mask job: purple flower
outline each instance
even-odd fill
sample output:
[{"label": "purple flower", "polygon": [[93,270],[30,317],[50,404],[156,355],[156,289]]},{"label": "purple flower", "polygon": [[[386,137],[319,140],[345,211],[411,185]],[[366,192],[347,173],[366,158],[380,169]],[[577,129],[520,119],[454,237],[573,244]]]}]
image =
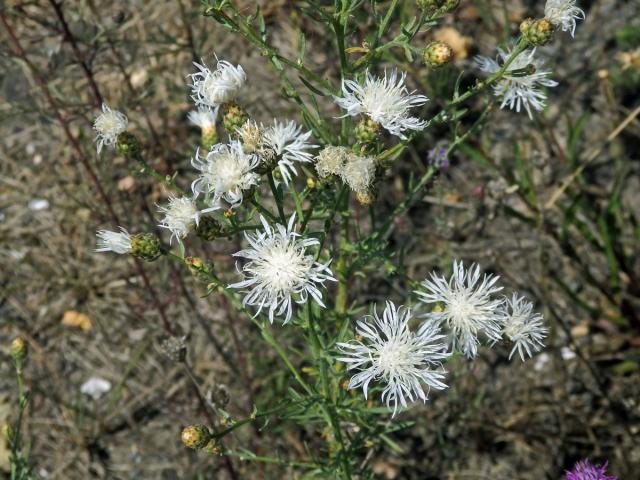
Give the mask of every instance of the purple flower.
[{"label": "purple flower", "polygon": [[432,166],[439,169],[446,170],[449,168],[449,161],[447,157],[447,153],[449,146],[449,141],[443,140],[437,143],[435,147],[429,150],[427,157],[428,163]]},{"label": "purple flower", "polygon": [[606,469],[609,462],[605,462],[604,465],[592,465],[587,458],[576,463],[572,471],[566,471],[566,480],[618,480],[618,477],[606,475]]}]

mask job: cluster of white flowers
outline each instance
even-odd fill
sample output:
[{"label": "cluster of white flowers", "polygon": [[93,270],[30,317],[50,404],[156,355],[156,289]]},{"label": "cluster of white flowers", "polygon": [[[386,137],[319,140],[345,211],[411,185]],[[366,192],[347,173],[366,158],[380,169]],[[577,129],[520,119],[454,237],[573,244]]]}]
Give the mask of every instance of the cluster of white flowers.
[{"label": "cluster of white flowers", "polygon": [[409,330],[410,311],[401,307],[397,309],[392,302],[388,302],[381,320],[375,311],[373,317],[366,317],[357,323],[355,341],[337,344],[341,355],[338,360],[346,363],[348,370],[359,370],[350,380],[349,388],[362,387],[366,399],[369,385],[374,380],[384,384],[382,399],[396,413],[399,405],[406,408],[407,400],[427,400],[423,387],[439,389],[447,388],[443,381],[446,374],[441,364],[456,350],[469,358],[476,357],[481,335],[485,335],[492,345],[506,336],[514,345],[509,358],[517,351],[523,361],[541,349],[548,330],[543,324],[541,315],[533,312],[533,304],[516,294],[509,298],[495,296],[503,289],[497,283],[499,276],[482,275],[477,264],[466,270],[462,262],[453,261],[453,275],[448,280],[434,273],[421,284],[423,289],[416,292],[421,302],[437,306],[423,316],[423,321],[415,333]]},{"label": "cluster of white flowers", "polygon": [[[532,110],[541,111],[545,108],[546,94],[542,87],[555,87],[559,83],[549,78],[552,72],[545,69],[543,60],[535,58],[536,49],[532,48],[521,52],[516,55],[506,69],[505,74],[494,84],[494,95],[502,99],[501,108],[507,107],[519,113],[523,108],[527,111],[529,117],[532,118]],[[554,27],[570,32],[573,38],[575,32],[577,20],[584,20],[585,12],[576,5],[576,0],[547,0],[545,7],[545,17]],[[513,49],[509,48],[505,49],[498,48],[497,60],[479,55],[475,57],[476,63],[481,70],[490,74],[494,74],[500,71],[513,54]]]},{"label": "cluster of white flowers", "polygon": [[193,63],[199,71],[191,75],[192,83],[192,98],[197,106],[215,109],[221,105],[235,100],[246,83],[246,75],[242,67],[239,65],[235,67],[230,63],[226,61],[217,61],[216,69],[212,71],[204,64]]},{"label": "cluster of white flowers", "polygon": [[334,175],[340,177],[355,193],[364,193],[368,191],[372,185],[375,178],[376,164],[375,158],[371,156],[359,156],[344,147],[336,146],[327,146],[316,157],[316,170],[320,178],[324,178]]}]

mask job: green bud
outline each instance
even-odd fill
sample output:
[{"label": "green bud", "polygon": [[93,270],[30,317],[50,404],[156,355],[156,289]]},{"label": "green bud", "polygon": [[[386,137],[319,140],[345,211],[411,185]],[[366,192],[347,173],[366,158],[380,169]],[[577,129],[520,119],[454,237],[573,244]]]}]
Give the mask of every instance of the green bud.
[{"label": "green bud", "polygon": [[459,6],[460,0],[416,0],[418,7],[430,14],[433,14],[437,12],[442,13],[451,12]]},{"label": "green bud", "polygon": [[196,228],[196,232],[197,236],[207,241],[212,241],[220,237],[224,236],[224,227],[216,220],[212,217],[208,216],[203,216],[200,220]]},{"label": "green bud", "polygon": [[217,144],[219,139],[215,125],[211,125],[204,129],[203,127],[201,136],[202,140],[202,145],[204,149],[209,150],[213,145]]},{"label": "green bud", "polygon": [[424,63],[428,66],[434,68],[440,67],[451,61],[453,57],[453,51],[449,45],[441,41],[433,41],[424,48],[422,52],[422,58]]},{"label": "green bud", "polygon": [[27,345],[25,341],[22,337],[17,337],[12,341],[10,351],[11,357],[17,362],[22,362],[26,358],[28,353],[28,349]]},{"label": "green bud", "polygon": [[188,267],[191,273],[197,280],[205,283],[211,280],[211,275],[213,272],[213,265],[210,263],[205,261],[198,257],[189,256],[184,259],[185,263]]},{"label": "green bud", "polygon": [[119,154],[129,157],[134,157],[140,155],[142,150],[141,145],[139,141],[136,136],[127,131],[124,131],[118,135],[116,143],[116,148]]},{"label": "green bud", "polygon": [[190,448],[198,450],[202,449],[207,446],[207,445],[212,438],[212,436],[207,427],[203,425],[192,425],[185,427],[182,431],[181,438],[184,445]]},{"label": "green bud", "polygon": [[155,234],[149,233],[144,233],[138,234],[131,235],[131,255],[132,255],[145,261],[153,261],[161,255],[161,246],[160,239]]},{"label": "green bud", "polygon": [[380,132],[381,126],[370,118],[365,118],[358,123],[355,128],[355,136],[358,142],[365,144],[369,144],[373,143],[378,139]]},{"label": "green bud", "polygon": [[223,118],[223,125],[228,133],[236,133],[244,124],[248,120],[248,116],[244,109],[234,102],[229,102],[222,105],[224,113]]},{"label": "green bud", "polygon": [[523,21],[520,25],[520,31],[525,38],[531,45],[538,46],[544,45],[552,39],[554,31],[554,28],[550,21],[545,18],[536,20],[529,18]]}]

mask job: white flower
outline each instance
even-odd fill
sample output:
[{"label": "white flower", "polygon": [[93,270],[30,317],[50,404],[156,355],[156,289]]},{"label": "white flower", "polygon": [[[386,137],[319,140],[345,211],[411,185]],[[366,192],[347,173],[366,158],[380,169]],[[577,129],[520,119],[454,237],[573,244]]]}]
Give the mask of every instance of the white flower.
[{"label": "white flower", "polygon": [[119,134],[126,130],[128,123],[127,117],[122,113],[116,110],[113,110],[104,103],[102,105],[102,112],[95,120],[93,126],[98,134],[96,138],[97,142],[97,152],[99,155],[104,145],[113,145],[116,141]]},{"label": "white flower", "polygon": [[215,108],[223,104],[231,101],[235,99],[246,82],[246,74],[240,65],[235,67],[230,63],[226,61],[218,61],[215,70],[211,71],[206,65],[202,65],[194,62],[199,71],[190,75],[192,82],[192,98],[197,105]]},{"label": "white flower", "polygon": [[341,176],[344,182],[347,183],[352,190],[357,193],[362,193],[367,192],[374,180],[375,174],[375,158],[367,156],[363,157],[353,154],[349,155],[342,171]]},{"label": "white flower", "polygon": [[263,141],[263,132],[254,120],[247,120],[237,131],[237,137],[242,141],[243,148],[246,153],[261,153]]},{"label": "white flower", "polygon": [[409,117],[409,111],[412,107],[421,106],[429,100],[426,96],[409,92],[405,84],[406,72],[399,73],[395,68],[389,75],[385,74],[383,78],[375,77],[367,71],[364,86],[352,80],[344,80],[342,86],[343,97],[334,96],[334,101],[347,112],[345,116],[355,116],[363,113],[381,125],[392,134],[403,139],[407,137],[402,133],[407,130],[422,130],[427,126],[428,122],[415,117]]},{"label": "white flower", "polygon": [[159,226],[167,229],[172,232],[171,241],[174,237],[180,240],[186,237],[193,227],[198,225],[200,219],[203,213],[212,212],[220,207],[216,205],[200,211],[198,209],[194,199],[190,197],[177,197],[171,196],[168,200],[168,206],[159,206],[159,211],[164,214],[164,218]]},{"label": "white flower", "polygon": [[215,127],[217,117],[218,113],[218,108],[213,108],[203,107],[205,108],[200,108],[196,111],[190,111],[188,114],[188,118],[191,123],[197,126],[204,131],[208,131]]},{"label": "white flower", "polygon": [[312,132],[301,133],[303,127],[298,125],[293,121],[282,123],[274,119],[273,125],[267,126],[262,126],[264,146],[273,151],[278,158],[278,166],[282,175],[283,181],[287,186],[293,175],[298,175],[293,163],[295,161],[305,163],[311,161],[314,155],[306,150],[318,147],[308,142]]},{"label": "white flower", "polygon": [[576,27],[577,20],[585,20],[585,12],[576,5],[576,0],[547,0],[545,7],[545,17],[555,26],[562,29],[562,31],[570,31],[572,37],[574,36]]},{"label": "white flower", "polygon": [[99,230],[97,233],[98,240],[97,245],[96,252],[104,252],[111,251],[115,253],[122,254],[130,253],[132,248],[131,237],[127,230],[119,226],[120,232],[116,232],[105,230]]},{"label": "white flower", "polygon": [[[408,325],[411,318],[410,310],[401,306],[397,309],[393,302],[388,301],[381,320],[374,308],[374,314],[357,322],[356,333],[362,340],[354,340],[348,343],[337,343],[343,356],[337,359],[347,364],[348,370],[356,369],[360,371],[350,379],[349,388],[362,387],[366,400],[368,393],[368,386],[371,381],[379,381],[386,384],[381,396],[389,408],[393,403],[393,416],[397,413],[398,403],[405,408],[408,400],[420,400],[426,402],[429,388],[442,389],[448,387],[443,383],[446,373],[443,369],[434,369],[441,366],[440,362],[450,356],[444,343],[438,341],[445,337],[439,334],[436,324],[428,321],[423,323],[416,332],[410,331]],[[427,388],[426,394],[423,388],[423,383]]]},{"label": "white flower", "polygon": [[525,353],[530,357],[536,352],[540,350],[544,347],[543,341],[549,329],[542,324],[543,316],[538,313],[532,313],[533,307],[532,303],[514,293],[510,299],[506,298],[503,308],[504,323],[503,332],[514,344],[509,356],[509,360],[517,350],[522,360],[525,361]]},{"label": "white flower", "polygon": [[202,193],[212,196],[212,203],[216,205],[221,198],[228,202],[233,207],[237,207],[243,201],[243,191],[258,183],[260,176],[252,171],[259,163],[259,158],[254,155],[249,155],[244,152],[242,144],[238,141],[232,141],[229,145],[219,144],[213,146],[204,159],[200,158],[198,150],[191,162],[193,167],[202,172],[201,176],[192,183],[192,189],[196,197]]},{"label": "white flower", "polygon": [[328,146],[319,152],[315,159],[316,163],[316,170],[320,178],[325,178],[331,175],[340,175],[344,168],[345,163],[350,153],[348,148],[341,146]]},{"label": "white flower", "polygon": [[427,279],[421,284],[425,291],[416,291],[421,301],[425,303],[440,303],[440,307],[427,314],[427,317],[447,326],[450,330],[450,339],[453,348],[462,352],[465,356],[472,358],[476,356],[479,342],[478,335],[483,332],[489,339],[496,341],[501,338],[502,315],[500,311],[502,300],[491,297],[503,288],[495,285],[500,277],[485,274],[480,282],[480,267],[473,264],[469,270],[465,270],[463,263],[454,261],[453,266],[453,274],[448,280],[431,272],[431,280]]},{"label": "white flower", "polygon": [[307,303],[309,295],[323,308],[322,294],[318,287],[323,286],[325,281],[335,281],[329,268],[330,261],[324,264],[315,261],[313,255],[308,255],[306,251],[308,247],[319,245],[319,241],[314,238],[302,238],[294,230],[295,214],[290,217],[287,227],[277,224],[273,227],[268,224],[264,217],[260,218],[265,231],[253,233],[244,233],[250,248],[238,252],[233,255],[250,260],[241,268],[246,280],[228,286],[232,288],[249,288],[243,301],[243,305],[249,305],[257,307],[256,317],[265,307],[269,310],[269,321],[273,322],[274,317],[284,315],[284,324],[290,321],[292,314],[292,301],[301,304]]},{"label": "white flower", "polygon": [[[531,107],[539,112],[545,108],[546,94],[539,87],[554,87],[559,84],[555,81],[550,79],[551,71],[545,70],[543,61],[534,58],[535,49],[526,50],[517,55],[507,69],[504,75],[494,86],[494,95],[503,98],[501,108],[507,107],[520,113],[523,106],[531,119],[532,117]],[[497,72],[501,69],[501,65],[511,56],[511,50],[504,50],[498,47],[498,58],[500,63],[490,58],[479,56],[475,57],[476,62],[481,70],[492,74]],[[530,68],[532,72],[528,73]]]}]

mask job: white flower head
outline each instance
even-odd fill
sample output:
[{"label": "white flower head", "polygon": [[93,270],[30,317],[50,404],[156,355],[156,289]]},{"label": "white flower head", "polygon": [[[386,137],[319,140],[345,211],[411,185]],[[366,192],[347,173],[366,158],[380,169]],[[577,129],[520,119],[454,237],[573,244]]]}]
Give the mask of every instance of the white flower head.
[{"label": "white flower head", "polygon": [[[531,119],[532,117],[532,109],[539,111],[545,108],[546,94],[540,87],[554,87],[559,84],[555,81],[550,79],[551,71],[544,69],[544,61],[535,58],[535,48],[524,51],[517,55],[507,69],[504,75],[494,86],[494,95],[502,98],[501,108],[507,107],[518,112],[524,107]],[[481,70],[492,74],[497,72],[501,69],[501,65],[511,56],[511,50],[498,48],[498,61],[486,57],[476,56],[475,60]]]},{"label": "white flower head", "polygon": [[576,5],[576,0],[547,0],[545,7],[545,18],[551,22],[555,26],[562,29],[562,31],[570,31],[572,37],[574,36],[577,23],[578,20],[585,20],[585,14],[583,10]]},{"label": "white flower head", "polygon": [[331,175],[340,175],[344,168],[345,163],[350,154],[349,148],[342,146],[328,146],[319,152],[315,159],[316,165],[316,170],[320,178],[325,178]]},{"label": "white flower head", "polygon": [[197,106],[202,106],[211,108],[215,108],[236,98],[246,82],[246,74],[240,65],[234,66],[227,61],[217,61],[216,69],[212,71],[204,64],[193,63],[199,71],[190,75],[192,82],[192,98]]},{"label": "white flower head", "polygon": [[450,332],[450,340],[453,349],[458,350],[470,359],[477,355],[477,348],[479,343],[478,336],[482,333],[495,342],[501,339],[502,315],[500,311],[503,300],[492,297],[503,288],[495,285],[500,277],[486,274],[481,277],[479,265],[473,265],[466,271],[463,262],[453,261],[453,273],[449,280],[432,272],[430,278],[422,282],[423,291],[416,291],[421,301],[428,304],[433,303],[439,303],[441,308],[436,308],[426,316],[442,325],[446,325]]},{"label": "white flower head", "polygon": [[260,153],[263,148],[263,134],[262,130],[254,120],[247,120],[237,131],[237,136],[242,143],[244,151],[247,153]]},{"label": "white flower head", "polygon": [[107,252],[109,251],[120,254],[126,254],[130,253],[132,248],[131,237],[127,230],[119,226],[120,232],[115,232],[107,230],[100,230],[96,233],[98,238],[96,252]]},{"label": "white flower head", "polygon": [[202,107],[197,110],[191,111],[188,114],[188,120],[193,124],[197,126],[204,131],[209,131],[213,128],[215,128],[218,111],[218,107],[214,108]]},{"label": "white flower head", "polygon": [[544,346],[543,340],[547,337],[548,329],[542,322],[543,318],[541,314],[537,313],[533,313],[533,304],[530,302],[514,293],[510,299],[506,297],[503,308],[503,332],[514,344],[513,348],[510,353],[509,360],[517,350],[523,362],[525,359],[525,354],[531,358],[533,353],[541,350]]},{"label": "white flower head", "polygon": [[348,184],[351,189],[357,193],[363,193],[368,191],[374,180],[376,166],[374,157],[366,156],[362,157],[351,153],[348,157],[341,174],[343,181]]},{"label": "white flower head", "polygon": [[295,230],[295,214],[290,217],[287,227],[277,224],[273,226],[269,225],[264,217],[259,217],[265,230],[252,233],[244,233],[250,248],[238,252],[233,255],[250,260],[241,268],[246,280],[228,286],[232,288],[247,289],[243,304],[257,307],[256,317],[266,307],[270,322],[276,317],[284,316],[283,324],[288,323],[292,316],[292,303],[305,304],[310,296],[323,308],[322,294],[319,288],[327,281],[335,281],[329,268],[330,261],[323,264],[316,261],[312,255],[307,254],[307,248],[320,244],[317,238],[302,238]]},{"label": "white flower head", "polygon": [[[363,340],[354,340],[348,343],[337,343],[343,356],[337,359],[346,363],[348,370],[356,369],[360,371],[350,379],[349,388],[362,387],[366,399],[368,395],[368,387],[371,381],[378,381],[386,385],[382,393],[382,399],[390,408],[393,404],[393,415],[397,413],[398,406],[407,407],[407,401],[421,400],[426,403],[429,388],[441,390],[447,387],[443,382],[446,374],[440,363],[449,356],[446,345],[441,340],[445,337],[439,334],[436,323],[428,321],[423,322],[416,332],[410,331],[408,325],[411,318],[410,310],[401,306],[397,309],[393,302],[388,301],[382,317],[379,317],[375,309],[373,314],[357,322],[356,333]],[[426,393],[422,385],[426,386]]]},{"label": "white flower head", "polygon": [[243,191],[257,185],[260,177],[253,170],[259,163],[259,157],[245,153],[242,144],[238,141],[231,141],[231,144],[220,144],[214,145],[204,158],[201,158],[198,150],[191,162],[193,167],[200,171],[201,175],[192,184],[192,189],[196,198],[200,193],[210,196],[213,204],[217,204],[220,199],[224,199],[233,207],[239,206],[243,199]]},{"label": "white flower head", "polygon": [[116,141],[119,134],[126,130],[128,123],[127,117],[122,113],[116,110],[109,108],[107,104],[103,103],[102,106],[102,113],[96,117],[93,126],[97,133],[97,152],[99,155],[104,145],[109,146],[115,144]]},{"label": "white flower head", "polygon": [[198,225],[200,219],[203,213],[212,212],[220,207],[216,205],[199,211],[194,198],[185,196],[181,197],[170,196],[166,206],[159,206],[159,210],[164,216],[162,222],[159,226],[167,229],[172,232],[171,241],[174,237],[180,241],[186,237],[193,228]]},{"label": "white flower head", "polygon": [[305,163],[310,162],[314,155],[308,151],[318,146],[308,142],[312,132],[308,131],[302,134],[302,126],[297,125],[293,120],[286,123],[278,121],[274,119],[273,125],[265,126],[260,127],[263,133],[263,142],[265,146],[275,154],[278,160],[278,166],[284,182],[287,186],[293,176],[298,175],[294,165],[294,161]]},{"label": "white flower head", "polygon": [[342,86],[342,97],[334,96],[334,101],[342,108],[346,110],[345,116],[356,116],[360,114],[365,114],[392,134],[405,140],[405,130],[413,130],[418,131],[423,129],[427,126],[428,122],[415,117],[408,116],[410,109],[422,105],[429,100],[426,96],[414,93],[416,91],[409,92],[405,84],[406,73],[400,73],[395,69],[389,74],[385,71],[384,77],[375,77],[367,71],[364,86],[352,80],[344,80]]}]

